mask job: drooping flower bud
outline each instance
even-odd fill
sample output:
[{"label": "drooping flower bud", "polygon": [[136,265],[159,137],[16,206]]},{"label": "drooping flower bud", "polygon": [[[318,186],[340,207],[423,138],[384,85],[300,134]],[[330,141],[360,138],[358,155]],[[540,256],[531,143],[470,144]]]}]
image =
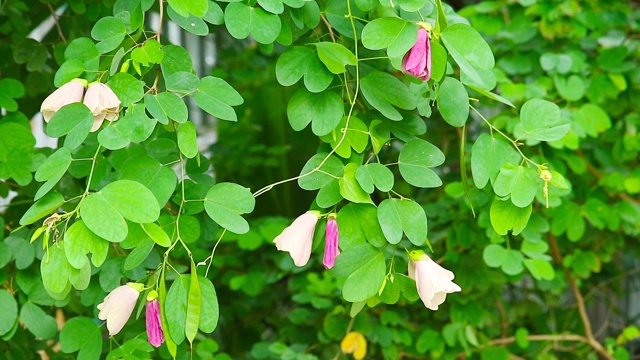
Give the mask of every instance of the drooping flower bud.
[{"label": "drooping flower bud", "polygon": [[146,316],[146,330],[148,338],[148,342],[155,347],[160,347],[165,340],[162,325],[160,309],[160,305],[157,298],[158,294],[155,290],[152,290],[147,297]]},{"label": "drooping flower bud", "polygon": [[305,266],[308,262],[310,257],[315,229],[319,216],[318,211],[309,211],[296,218],[292,224],[283,230],[284,231],[273,240],[278,250],[289,252],[296,266],[300,267]]},{"label": "drooping flower bud", "polygon": [[431,77],[431,69],[432,65],[431,56],[431,49],[429,35],[430,24],[424,23],[419,23],[418,34],[416,42],[405,56],[402,63],[403,70],[407,73],[424,81],[428,81]]},{"label": "drooping flower bud", "polygon": [[421,250],[409,252],[410,260],[408,270],[408,276],[416,281],[417,290],[421,300],[427,308],[435,311],[445,301],[447,293],[460,292],[462,288],[453,282],[454,276],[453,272],[445,269],[435,262]]},{"label": "drooping flower bud", "polygon": [[42,112],[45,122],[49,122],[55,113],[61,108],[66,105],[82,101],[84,90],[87,84],[87,81],[83,79],[73,79],[60,87],[46,98],[41,105],[40,111]]},{"label": "drooping flower bud", "polygon": [[103,302],[97,305],[99,311],[98,318],[106,321],[110,336],[114,336],[120,332],[128,320],[131,315],[139,296],[140,292],[143,288],[143,284],[133,283],[127,283],[129,284],[120,286],[111,291],[105,298]]},{"label": "drooping flower bud", "polygon": [[97,131],[100,127],[105,119],[110,121],[114,121],[118,119],[121,102],[108,85],[98,82],[94,82],[89,85],[83,103],[87,106],[94,116],[94,123],[91,129],[91,133]]},{"label": "drooping flower bud", "polygon": [[335,265],[335,261],[336,257],[340,254],[339,245],[339,235],[338,226],[336,218],[336,214],[329,214],[327,221],[326,230],[325,249],[323,259],[323,264],[326,269],[331,269]]}]

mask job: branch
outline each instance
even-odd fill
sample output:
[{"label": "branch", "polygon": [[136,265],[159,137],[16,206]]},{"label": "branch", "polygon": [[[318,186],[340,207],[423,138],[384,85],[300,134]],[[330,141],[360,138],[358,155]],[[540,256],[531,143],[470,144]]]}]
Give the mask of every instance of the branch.
[{"label": "branch", "polygon": [[[593,166],[590,161],[588,161],[586,157],[582,151],[579,148],[576,153],[585,163],[589,172],[599,181],[601,180],[602,176],[598,169]],[[631,197],[625,193],[617,193],[616,196],[631,203],[636,205],[640,205],[640,201]]]},{"label": "branch", "polygon": [[[584,299],[572,274],[569,270],[565,268],[564,271],[573,293],[579,311],[580,317],[582,321],[587,342],[599,355],[608,360],[614,360],[613,356],[609,354],[599,341],[594,336],[591,323],[587,313]],[[559,250],[556,239],[551,233],[548,233],[547,239],[548,238],[554,260],[562,267],[562,256]]]}]

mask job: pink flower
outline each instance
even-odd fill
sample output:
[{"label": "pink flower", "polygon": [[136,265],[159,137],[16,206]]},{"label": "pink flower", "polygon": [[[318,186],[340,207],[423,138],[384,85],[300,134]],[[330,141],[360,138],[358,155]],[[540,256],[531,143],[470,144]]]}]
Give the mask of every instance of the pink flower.
[{"label": "pink flower", "polygon": [[105,119],[110,121],[114,121],[118,119],[121,102],[108,85],[99,82],[95,82],[89,85],[83,103],[87,106],[94,116],[94,123],[91,132],[95,132],[99,129]]},{"label": "pink flower", "polygon": [[[155,347],[160,347],[165,340],[162,326],[160,308],[158,299],[154,298],[153,300],[147,302],[146,311],[146,330],[148,337],[149,343]],[[155,294],[155,291],[150,292]],[[146,299],[149,300],[149,297]]]},{"label": "pink flower", "polygon": [[49,122],[50,120],[57,111],[64,106],[73,103],[80,102],[83,96],[84,90],[87,84],[86,80],[80,79],[73,79],[60,87],[46,98],[41,105],[40,111],[42,112],[45,122]]},{"label": "pink flower", "polygon": [[114,336],[120,332],[128,320],[135,306],[143,286],[142,284],[132,283],[118,287],[109,293],[105,298],[103,302],[97,305],[99,311],[98,318],[106,321],[110,336]]},{"label": "pink flower", "polygon": [[339,245],[339,235],[338,226],[335,214],[331,214],[328,218],[326,228],[325,250],[323,260],[323,264],[326,269],[331,269],[335,264],[335,258],[340,254]]},{"label": "pink flower", "polygon": [[416,43],[414,45],[405,56],[403,60],[402,66],[405,72],[424,81],[428,81],[431,76],[431,50],[429,36],[429,32],[421,26],[418,30],[418,35]]},{"label": "pink flower", "polygon": [[425,306],[429,309],[433,310],[437,310],[439,305],[444,303],[447,293],[460,292],[461,288],[457,284],[453,283],[454,275],[451,271],[445,269],[428,257],[424,252],[420,251],[411,251],[409,254],[410,260],[408,270],[408,276],[416,281],[416,285],[418,293]]},{"label": "pink flower", "polygon": [[309,211],[296,218],[292,224],[283,230],[284,231],[273,240],[278,250],[289,252],[296,266],[300,267],[305,266],[308,262],[310,257],[315,227],[319,218],[319,213],[315,211]]}]

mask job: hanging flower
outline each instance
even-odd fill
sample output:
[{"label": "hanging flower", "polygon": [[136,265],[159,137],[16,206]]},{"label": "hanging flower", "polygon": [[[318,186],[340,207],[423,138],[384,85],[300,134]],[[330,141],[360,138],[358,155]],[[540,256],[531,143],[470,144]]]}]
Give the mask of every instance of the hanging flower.
[{"label": "hanging flower", "polygon": [[114,121],[118,119],[121,102],[108,85],[98,82],[94,82],[89,85],[83,103],[87,106],[94,116],[94,123],[91,129],[91,133],[97,131],[100,127],[105,119],[110,121]]},{"label": "hanging flower", "polygon": [[331,269],[335,264],[335,258],[340,254],[339,245],[339,235],[338,226],[336,218],[336,214],[330,214],[327,220],[326,231],[325,248],[323,260],[323,264],[326,269]]},{"label": "hanging flower", "polygon": [[84,90],[87,85],[87,80],[76,78],[64,84],[46,98],[41,105],[40,111],[42,112],[45,122],[49,122],[50,120],[57,111],[64,106],[72,103],[76,103],[82,101]]},{"label": "hanging flower", "polygon": [[292,224],[283,230],[284,231],[273,240],[278,250],[289,252],[296,266],[300,267],[305,266],[308,262],[310,257],[315,227],[319,218],[319,212],[315,211],[309,211],[296,218]]},{"label": "hanging flower", "polygon": [[423,250],[409,252],[410,260],[408,270],[408,276],[416,281],[416,285],[418,293],[425,306],[429,309],[433,310],[437,310],[439,305],[444,303],[447,293],[460,292],[462,288],[453,282],[454,276],[453,272],[443,268],[426,255]]},{"label": "hanging flower", "polygon": [[120,332],[128,320],[133,310],[138,299],[139,295],[143,288],[143,284],[133,283],[120,286],[110,292],[105,298],[103,302],[97,305],[99,311],[98,318],[106,321],[110,336],[114,336]]},{"label": "hanging flower", "polygon": [[152,289],[147,296],[146,317],[146,330],[149,343],[155,347],[160,347],[165,340],[162,325],[159,301],[157,300],[158,295],[156,291]]},{"label": "hanging flower", "polygon": [[431,69],[432,65],[431,58],[431,49],[429,37],[429,30],[432,28],[430,24],[420,22],[419,25],[417,41],[405,56],[402,63],[402,67],[405,72],[424,81],[428,81],[431,77]]},{"label": "hanging flower", "polygon": [[362,333],[358,332],[349,332],[343,339],[340,344],[341,350],[344,354],[353,354],[354,359],[361,360],[365,357],[367,349],[367,343]]}]

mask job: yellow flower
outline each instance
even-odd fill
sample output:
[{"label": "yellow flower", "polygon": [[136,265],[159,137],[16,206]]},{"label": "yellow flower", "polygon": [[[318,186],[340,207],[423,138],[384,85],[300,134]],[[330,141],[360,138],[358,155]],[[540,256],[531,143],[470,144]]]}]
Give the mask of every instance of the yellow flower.
[{"label": "yellow flower", "polygon": [[343,339],[340,346],[341,350],[344,354],[353,354],[354,359],[361,360],[365,357],[367,349],[367,343],[362,333],[358,332],[349,332]]}]

